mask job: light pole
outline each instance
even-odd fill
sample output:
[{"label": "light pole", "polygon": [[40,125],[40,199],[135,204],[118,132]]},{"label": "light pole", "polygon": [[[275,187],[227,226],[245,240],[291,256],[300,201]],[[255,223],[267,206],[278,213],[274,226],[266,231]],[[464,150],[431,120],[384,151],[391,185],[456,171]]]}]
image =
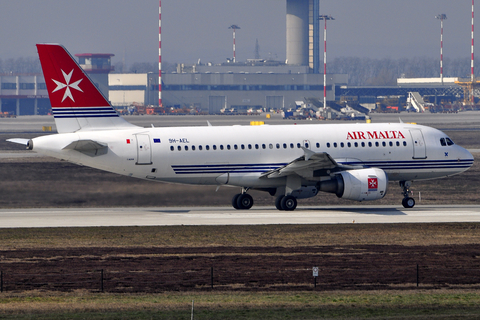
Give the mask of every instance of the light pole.
[{"label": "light pole", "polygon": [[233,29],[233,63],[237,62],[236,61],[236,50],[235,37],[236,29],[240,29],[241,28],[236,25],[232,25],[228,28],[231,29]]},{"label": "light pole", "polygon": [[436,15],[435,18],[440,20],[441,22],[441,37],[440,56],[440,71],[441,85],[443,85],[443,20],[447,19],[447,18],[446,14],[438,14],[440,15]]},{"label": "light pole", "polygon": [[320,20],[324,20],[324,97],[323,102],[324,110],[326,107],[326,47],[327,49],[326,40],[327,24],[327,20],[336,20],[330,15],[320,15],[318,19]]}]

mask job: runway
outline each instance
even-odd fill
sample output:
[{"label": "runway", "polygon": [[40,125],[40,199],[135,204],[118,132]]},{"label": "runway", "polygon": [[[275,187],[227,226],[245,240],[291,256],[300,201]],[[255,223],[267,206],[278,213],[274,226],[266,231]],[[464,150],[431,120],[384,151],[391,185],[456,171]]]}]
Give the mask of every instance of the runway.
[{"label": "runway", "polygon": [[242,211],[227,207],[175,207],[141,208],[90,208],[80,209],[76,208],[60,209],[0,209],[0,228],[79,227],[134,226],[216,225],[256,225],[279,224],[318,224],[375,223],[434,223],[457,222],[480,222],[480,205],[456,205],[448,206],[418,205],[411,209],[405,209],[400,206],[338,206],[316,207],[300,207],[292,212],[279,211],[271,207],[255,207],[249,210]]}]

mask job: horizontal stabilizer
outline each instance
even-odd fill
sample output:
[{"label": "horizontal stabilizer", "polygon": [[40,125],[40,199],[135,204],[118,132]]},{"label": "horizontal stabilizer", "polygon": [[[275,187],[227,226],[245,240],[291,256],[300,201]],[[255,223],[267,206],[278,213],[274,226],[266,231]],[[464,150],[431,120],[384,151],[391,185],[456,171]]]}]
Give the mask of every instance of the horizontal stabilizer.
[{"label": "horizontal stabilizer", "polygon": [[23,145],[27,146],[29,141],[31,140],[29,139],[17,138],[13,138],[11,139],[7,139],[6,141],[14,143]]},{"label": "horizontal stabilizer", "polygon": [[94,156],[98,156],[106,154],[108,150],[108,145],[103,143],[91,140],[78,140],[71,143],[62,149],[68,149],[77,151],[85,154],[92,157]]}]

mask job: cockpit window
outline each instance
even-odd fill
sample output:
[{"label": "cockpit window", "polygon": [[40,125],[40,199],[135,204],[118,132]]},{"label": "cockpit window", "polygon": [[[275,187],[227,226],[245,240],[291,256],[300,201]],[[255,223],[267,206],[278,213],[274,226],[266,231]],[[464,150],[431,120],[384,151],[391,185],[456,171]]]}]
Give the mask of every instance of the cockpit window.
[{"label": "cockpit window", "polygon": [[454,145],[454,143],[450,138],[446,137],[447,138],[440,138],[440,142],[442,146],[449,146]]}]

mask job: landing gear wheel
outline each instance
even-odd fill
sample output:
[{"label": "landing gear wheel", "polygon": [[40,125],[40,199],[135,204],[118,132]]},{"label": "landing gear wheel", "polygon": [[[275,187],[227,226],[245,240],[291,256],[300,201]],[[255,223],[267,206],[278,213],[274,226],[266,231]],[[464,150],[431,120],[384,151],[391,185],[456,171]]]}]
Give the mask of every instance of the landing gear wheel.
[{"label": "landing gear wheel", "polygon": [[415,200],[413,198],[409,197],[407,198],[405,198],[402,200],[402,204],[404,208],[413,208],[415,205]]},{"label": "landing gear wheel", "polygon": [[250,209],[253,205],[253,199],[249,194],[243,193],[245,194],[240,194],[237,199],[237,205],[239,209],[246,210]]},{"label": "landing gear wheel", "polygon": [[283,210],[287,211],[291,211],[295,210],[296,206],[297,206],[297,202],[296,198],[290,195],[283,197],[283,199],[281,201],[281,206]]},{"label": "landing gear wheel", "polygon": [[285,197],[282,195],[280,196],[278,196],[275,201],[275,205],[278,210],[285,210],[282,207],[281,203],[283,198]]},{"label": "landing gear wheel", "polygon": [[237,203],[237,201],[240,195],[241,197],[241,194],[240,194],[236,194],[232,199],[232,206],[236,209],[240,209]]}]

